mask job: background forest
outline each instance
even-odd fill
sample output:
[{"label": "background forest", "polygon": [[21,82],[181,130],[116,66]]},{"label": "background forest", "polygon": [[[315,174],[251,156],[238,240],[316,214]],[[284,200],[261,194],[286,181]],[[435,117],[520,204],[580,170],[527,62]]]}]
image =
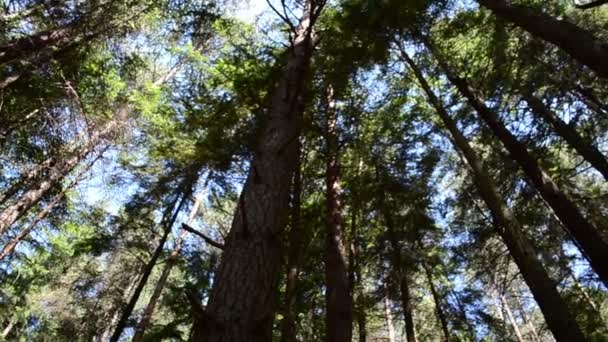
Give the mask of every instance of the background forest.
[{"label": "background forest", "polygon": [[433,341],[608,342],[608,6],[599,1],[539,0],[259,0],[249,3],[227,0],[0,0],[0,341],[329,341]]}]

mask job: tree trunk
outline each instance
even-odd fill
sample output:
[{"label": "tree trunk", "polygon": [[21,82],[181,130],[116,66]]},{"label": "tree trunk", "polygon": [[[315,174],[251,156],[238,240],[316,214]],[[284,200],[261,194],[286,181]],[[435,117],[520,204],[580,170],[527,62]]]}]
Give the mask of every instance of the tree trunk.
[{"label": "tree trunk", "polygon": [[16,317],[12,317],[9,321],[7,325],[2,331],[2,332],[0,335],[3,339],[6,339],[8,335],[9,335],[16,324],[18,320],[17,319]]},{"label": "tree trunk", "polygon": [[330,85],[327,90],[326,127],[327,158],[326,163],[326,230],[325,253],[326,303],[326,335],[325,340],[329,342],[350,342],[352,338],[352,301],[351,284],[349,274],[349,256],[347,250],[344,220],[342,216],[342,193],[340,182],[339,141],[337,130],[337,115],[333,95],[333,90]]},{"label": "tree trunk", "polygon": [[538,9],[516,4],[503,0],[477,0],[481,5],[489,9],[498,16],[513,23],[532,34],[546,41],[554,44],[572,56],[572,57],[588,67],[604,78],[608,77],[608,45],[603,41],[597,38],[588,31],[583,29],[576,25],[564,20],[559,20],[543,13]]},{"label": "tree trunk", "polygon": [[381,213],[384,219],[389,242],[391,247],[390,249],[392,261],[392,272],[399,285],[400,294],[404,316],[406,336],[407,342],[416,342],[417,340],[415,332],[413,306],[411,302],[411,298],[409,282],[409,269],[405,266],[405,262],[401,253],[401,247],[397,238],[392,216],[389,208],[386,207],[385,196],[382,191],[379,195],[380,204],[379,204]]},{"label": "tree trunk", "polygon": [[542,100],[530,94],[523,95],[523,97],[534,113],[538,115],[551,125],[561,138],[564,140],[573,148],[588,162],[603,175],[603,176],[608,181],[608,161],[604,155],[593,145],[578,134],[575,129],[564,122],[551,109],[544,105]]},{"label": "tree trunk", "polygon": [[32,220],[26,228],[21,231],[4,246],[0,252],[0,261],[12,253],[16,247],[23,239],[27,237],[40,221],[44,219],[60,202],[67,192],[83,179],[86,174],[97,160],[103,155],[104,151],[100,152],[98,157],[96,158],[90,163],[58,194],[54,196],[44,209],[41,210]]},{"label": "tree trunk", "polygon": [[527,325],[530,332],[531,338],[533,342],[539,342],[541,341],[538,335],[538,333],[532,322],[528,319],[523,303],[521,301],[521,296],[520,291],[517,291],[517,295],[515,297],[517,308],[524,323],[525,324]]},{"label": "tree trunk", "polygon": [[204,319],[194,320],[192,341],[221,342],[237,342],[270,341],[272,337],[272,327],[275,314],[277,289],[282,261],[283,242],[282,235],[288,221],[290,185],[294,168],[297,163],[297,143],[300,134],[307,76],[313,47],[314,33],[312,28],[321,8],[316,6],[307,6],[287,54],[285,69],[272,93],[266,124],[263,130],[251,164],[250,171],[240,196],[230,232],[226,240],[223,257],[216,274]]},{"label": "tree trunk", "polygon": [[[27,190],[13,203],[0,212],[0,236],[4,235],[11,226],[32,207],[36,204],[57,184],[66,176],[100,144],[105,140],[111,139],[120,132],[128,118],[132,108],[127,104],[122,104],[117,110],[113,119],[94,131],[85,143],[70,154],[64,159],[60,159],[54,156],[47,159],[30,170],[16,183],[3,193],[0,199],[0,205],[6,202],[22,188]],[[155,80],[154,85],[160,86],[173,77],[183,65],[185,59],[180,59],[167,73]],[[199,42],[195,48],[200,49],[205,42]],[[36,179],[46,172],[45,176],[41,181]]]},{"label": "tree trunk", "polygon": [[356,314],[357,319],[358,331],[359,342],[367,342],[367,319],[364,304],[362,301],[363,298],[360,291],[357,298],[357,310]]},{"label": "tree trunk", "polygon": [[[188,230],[182,230],[171,253],[168,258],[162,271],[161,275],[147,304],[141,319],[136,328],[132,341],[135,342],[139,342],[143,341],[145,331],[150,323],[154,314],[155,309],[173,267],[176,265],[180,255],[184,240],[188,234]],[[207,182],[206,181],[204,187],[197,196],[189,214],[187,221],[187,225],[191,226],[195,218],[199,211],[200,206],[203,199]]]},{"label": "tree trunk", "polygon": [[[589,261],[591,266],[607,287],[608,285],[608,263],[604,262],[608,259],[608,245],[601,235],[597,228],[586,219],[577,207],[559,187],[537,161],[506,127],[500,121],[496,113],[486,106],[482,99],[478,96],[465,79],[453,75],[448,67],[437,54],[435,54],[448,78],[469,102],[496,137],[500,140],[511,156],[519,165],[545,201],[549,204],[575,242]],[[426,43],[427,47],[432,48],[431,43]]]},{"label": "tree trunk", "polygon": [[359,197],[357,189],[359,181],[358,177],[363,163],[359,161],[357,170],[357,174],[354,187],[351,193],[351,225],[352,239],[351,243],[352,247],[351,254],[351,268],[352,294],[356,294],[355,303],[355,313],[357,322],[359,342],[367,342],[367,330],[366,299],[362,271],[362,262],[363,249],[359,240],[357,219],[360,213]]},{"label": "tree trunk", "polygon": [[163,233],[151,258],[144,266],[141,277],[133,293],[123,311],[111,337],[109,342],[117,342],[122,334],[127,325],[130,316],[155,266],[163,251],[166,242],[176,219],[184,203],[191,193],[191,184],[184,184],[184,188],[176,194],[176,198],[171,205],[166,208],[163,215],[163,219],[160,225],[163,229]]},{"label": "tree trunk", "polygon": [[70,156],[62,160],[57,160],[54,158],[49,162],[45,161],[49,168],[48,173],[41,181],[35,184],[30,188],[17,200],[0,213],[0,236],[4,235],[10,227],[30,209],[35,205],[56,185],[62,180],[85,158],[105,139],[109,138],[114,133],[115,133],[125,119],[129,110],[127,106],[123,106],[119,110],[115,118],[106,124],[100,129],[94,132],[88,140]]},{"label": "tree trunk", "polygon": [[437,290],[435,286],[433,276],[431,271],[428,265],[424,262],[421,263],[423,267],[430,287],[431,292],[435,305],[436,313],[440,323],[445,340],[445,342],[450,342],[450,334],[449,330],[447,317],[443,309],[442,299]]},{"label": "tree trunk", "polygon": [[402,50],[402,56],[414,73],[433,107],[452,136],[452,142],[463,154],[473,172],[473,180],[482,198],[490,210],[495,227],[498,233],[502,238],[509,252],[539,305],[549,327],[558,342],[579,341],[587,341],[557,290],[555,282],[550,278],[545,268],[536,257],[537,254],[534,247],[523,232],[520,224],[499,194],[497,189],[487,172],[482,165],[479,158],[446,110],[431,89],[420,70],[409,56]]},{"label": "tree trunk", "polygon": [[518,324],[512,311],[505,295],[500,291],[496,285],[495,286],[496,291],[502,305],[502,307],[506,313],[508,321],[512,327],[515,334],[519,342],[525,342],[522,334]]},{"label": "tree trunk", "polygon": [[298,160],[294,171],[293,180],[292,198],[291,219],[291,225],[288,239],[289,247],[287,258],[287,267],[284,315],[281,328],[281,342],[296,342],[296,319],[297,313],[296,309],[297,289],[303,234],[301,220],[301,160],[302,156],[301,145],[298,141]]},{"label": "tree trunk", "polygon": [[384,299],[385,313],[385,318],[388,330],[389,340],[389,342],[396,342],[396,337],[395,328],[393,322],[392,314],[390,306],[390,300],[388,294],[388,290],[387,292]]},{"label": "tree trunk", "polygon": [[48,49],[59,49],[71,43],[75,38],[76,27],[72,25],[72,26],[61,27],[34,34],[34,35],[17,39],[4,46],[0,46],[0,66],[19,60],[24,60],[36,53]]}]

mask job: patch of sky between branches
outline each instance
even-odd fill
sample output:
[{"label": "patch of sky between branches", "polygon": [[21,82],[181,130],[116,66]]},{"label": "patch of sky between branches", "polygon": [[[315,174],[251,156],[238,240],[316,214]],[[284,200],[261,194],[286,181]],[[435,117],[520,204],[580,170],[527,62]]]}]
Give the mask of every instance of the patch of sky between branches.
[{"label": "patch of sky between branches", "polygon": [[247,0],[249,1],[244,1],[238,4],[234,13],[234,17],[245,22],[249,24],[254,24],[258,16],[265,10],[269,8],[266,0]]}]

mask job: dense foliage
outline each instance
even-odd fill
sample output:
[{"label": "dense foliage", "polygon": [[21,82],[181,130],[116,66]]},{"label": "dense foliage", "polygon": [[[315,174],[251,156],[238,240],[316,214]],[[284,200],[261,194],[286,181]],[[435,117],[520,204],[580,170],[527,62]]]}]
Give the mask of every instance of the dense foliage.
[{"label": "dense foliage", "polygon": [[[587,2],[584,9],[567,0],[295,0],[241,3],[224,0],[0,0],[0,341],[382,341],[608,341],[608,5]],[[253,19],[243,13],[260,4],[266,9]]]}]

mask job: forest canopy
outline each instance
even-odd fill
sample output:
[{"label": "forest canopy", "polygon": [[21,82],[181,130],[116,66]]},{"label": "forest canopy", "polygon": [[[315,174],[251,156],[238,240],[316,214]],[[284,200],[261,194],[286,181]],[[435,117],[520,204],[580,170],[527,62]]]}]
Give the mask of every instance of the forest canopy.
[{"label": "forest canopy", "polygon": [[608,3],[603,0],[163,0],[0,0],[0,341],[123,341],[296,342],[435,341],[608,342]]}]

